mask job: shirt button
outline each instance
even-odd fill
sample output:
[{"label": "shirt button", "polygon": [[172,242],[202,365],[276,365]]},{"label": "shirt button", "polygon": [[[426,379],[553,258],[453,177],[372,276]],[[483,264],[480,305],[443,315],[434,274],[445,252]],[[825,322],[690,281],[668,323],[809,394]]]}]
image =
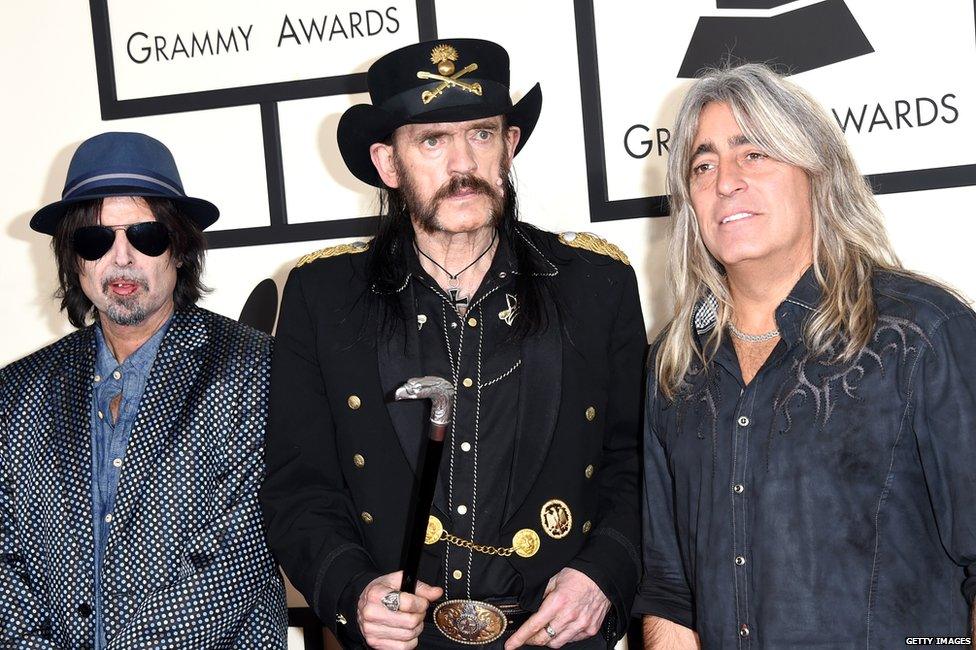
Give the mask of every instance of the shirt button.
[{"label": "shirt button", "polygon": [[457,327],[457,322],[452,322],[451,321],[450,326],[452,329],[456,329]]},{"label": "shirt button", "polygon": [[113,372],[113,377],[117,380],[121,379],[121,373],[117,370]]},{"label": "shirt button", "polygon": [[737,566],[741,566],[745,565],[746,561],[746,559],[742,556],[740,555],[735,557],[734,561]]},{"label": "shirt button", "polygon": [[461,450],[465,452],[469,452],[471,448],[471,444],[468,442],[462,442],[460,446]]},{"label": "shirt button", "polygon": [[466,514],[468,510],[466,506],[462,504],[458,506],[456,510],[457,510],[458,514],[462,515]]},{"label": "shirt button", "polygon": [[744,491],[744,485],[740,484],[735,484],[733,487],[733,492],[737,494],[742,494]]},{"label": "shirt button", "polygon": [[585,418],[589,421],[593,421],[596,416],[596,410],[592,405],[585,410]]},{"label": "shirt button", "polygon": [[363,522],[367,524],[371,524],[374,520],[372,515],[367,511],[363,511],[361,514],[361,518]]},{"label": "shirt button", "polygon": [[360,408],[362,404],[361,399],[356,395],[350,395],[347,399],[347,403],[348,407],[352,410],[356,410]]},{"label": "shirt button", "polygon": [[457,569],[453,571],[452,575],[454,579],[460,580],[463,576],[463,572],[460,570],[457,570]]},{"label": "shirt button", "polygon": [[470,378],[465,378],[462,383],[466,387],[470,388],[473,384],[473,380]]},{"label": "shirt button", "polygon": [[112,465],[117,468],[121,467],[123,463],[122,459],[120,458],[116,458],[112,461]]},{"label": "shirt button", "polygon": [[592,478],[592,477],[594,473],[594,467],[591,463],[590,465],[587,465],[584,471],[585,478],[588,479]]},{"label": "shirt button", "polygon": [[104,414],[102,411],[98,411],[97,414],[98,418],[100,419],[104,419]]},{"label": "shirt button", "polygon": [[470,317],[467,322],[469,326],[474,327],[476,327],[478,323],[477,319],[473,317]]},{"label": "shirt button", "polygon": [[738,633],[740,637],[745,638],[750,635],[750,630],[747,624],[740,624]]},{"label": "shirt button", "polygon": [[113,517],[112,513],[109,513],[104,516],[104,519],[105,523],[110,523],[113,521]]},{"label": "shirt button", "polygon": [[354,454],[353,459],[353,463],[355,467],[360,469],[365,466],[365,459],[363,455],[359,454]]},{"label": "shirt button", "polygon": [[750,421],[748,417],[744,416],[740,416],[737,421],[739,426],[745,427],[749,425]]},{"label": "shirt button", "polygon": [[94,376],[94,382],[97,383],[101,381],[101,376],[97,374],[95,375]]},{"label": "shirt button", "polygon": [[498,278],[503,279],[507,277],[507,273],[504,271],[500,271],[498,274]]}]

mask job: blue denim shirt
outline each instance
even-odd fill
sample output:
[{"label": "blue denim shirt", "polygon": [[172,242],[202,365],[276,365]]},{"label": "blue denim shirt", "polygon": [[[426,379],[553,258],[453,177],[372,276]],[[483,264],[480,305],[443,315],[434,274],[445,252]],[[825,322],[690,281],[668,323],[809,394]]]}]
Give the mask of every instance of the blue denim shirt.
[{"label": "blue denim shirt", "polygon": [[[167,322],[121,364],[117,362],[98,324],[94,327],[96,342],[96,356],[91,417],[92,481],[91,489],[92,497],[94,545],[94,605],[96,650],[103,650],[107,644],[104,630],[101,585],[101,570],[115,505],[119,479],[124,467],[126,450],[139,407],[155,357],[170,321]],[[121,392],[122,397],[119,405],[118,418],[113,422],[110,407],[111,400]]]},{"label": "blue denim shirt", "polygon": [[[852,361],[836,364],[810,354],[802,338],[803,327],[818,305],[821,291],[809,271],[775,312],[781,339],[753,380],[746,386],[728,336],[707,369],[687,377],[689,386],[671,402],[661,395],[652,379],[645,430],[644,577],[635,612],[663,617],[696,629],[705,648],[892,648],[904,646],[906,637],[970,637],[968,618],[976,583],[976,314],[943,289],[903,276],[884,274],[874,279],[873,288],[879,314],[874,336]],[[712,324],[700,309],[696,339],[702,346]]]}]

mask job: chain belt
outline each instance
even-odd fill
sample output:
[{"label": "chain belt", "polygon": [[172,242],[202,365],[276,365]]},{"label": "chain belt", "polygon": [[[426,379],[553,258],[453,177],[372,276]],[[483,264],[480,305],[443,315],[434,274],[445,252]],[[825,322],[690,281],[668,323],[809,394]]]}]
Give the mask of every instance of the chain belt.
[{"label": "chain belt", "polygon": [[488,545],[478,544],[471,540],[461,538],[446,531],[437,517],[430,514],[425,539],[425,544],[430,545],[443,541],[456,546],[480,553],[493,556],[508,557],[514,553],[525,558],[534,556],[539,549],[541,544],[539,536],[534,530],[526,528],[516,532],[512,539],[512,547],[499,547]]}]

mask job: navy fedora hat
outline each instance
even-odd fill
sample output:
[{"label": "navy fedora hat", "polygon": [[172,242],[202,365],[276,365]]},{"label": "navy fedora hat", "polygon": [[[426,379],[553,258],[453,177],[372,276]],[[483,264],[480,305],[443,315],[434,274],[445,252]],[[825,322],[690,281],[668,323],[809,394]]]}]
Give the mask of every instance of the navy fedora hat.
[{"label": "navy fedora hat", "polygon": [[189,197],[185,194],[173,155],[163,143],[145,134],[133,132],[107,132],[95,136],[81,143],[70,161],[61,200],[50,204],[37,211],[31,219],[30,226],[33,230],[50,235],[55,233],[58,223],[72,205],[83,201],[114,196],[131,196],[164,198],[172,200],[184,215],[196,223],[203,229],[213,224],[219,216],[219,211],[215,205],[203,199]]},{"label": "navy fedora hat", "polygon": [[357,178],[376,187],[384,187],[370,157],[370,145],[387,139],[398,127],[409,124],[465,121],[505,114],[509,125],[519,127],[521,132],[515,155],[526,144],[537,122],[541,110],[542,94],[538,83],[516,103],[511,102],[509,56],[503,47],[491,41],[476,39],[439,39],[410,45],[386,54],[371,65],[367,72],[367,84],[372,104],[357,104],[346,110],[340,119],[337,134],[339,148],[346,165]]}]

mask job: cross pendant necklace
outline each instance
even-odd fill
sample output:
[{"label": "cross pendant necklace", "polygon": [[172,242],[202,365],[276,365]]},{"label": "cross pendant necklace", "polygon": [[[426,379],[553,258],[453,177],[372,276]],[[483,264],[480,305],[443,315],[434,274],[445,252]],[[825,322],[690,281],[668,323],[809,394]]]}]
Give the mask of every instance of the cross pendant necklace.
[{"label": "cross pendant necklace", "polygon": [[461,296],[460,293],[461,290],[459,286],[452,286],[454,287],[449,287],[448,292],[450,296],[450,301],[452,305],[459,314],[463,316],[467,308],[469,300],[467,296]]},{"label": "cross pendant necklace", "polygon": [[461,295],[459,276],[476,264],[482,258],[491,251],[495,243],[498,230],[492,232],[492,238],[487,248],[471,262],[458,272],[452,273],[439,263],[423,251],[414,243],[416,251],[433,264],[447,275],[449,279],[448,290],[451,304],[458,313],[463,316],[469,304],[469,297]]}]

